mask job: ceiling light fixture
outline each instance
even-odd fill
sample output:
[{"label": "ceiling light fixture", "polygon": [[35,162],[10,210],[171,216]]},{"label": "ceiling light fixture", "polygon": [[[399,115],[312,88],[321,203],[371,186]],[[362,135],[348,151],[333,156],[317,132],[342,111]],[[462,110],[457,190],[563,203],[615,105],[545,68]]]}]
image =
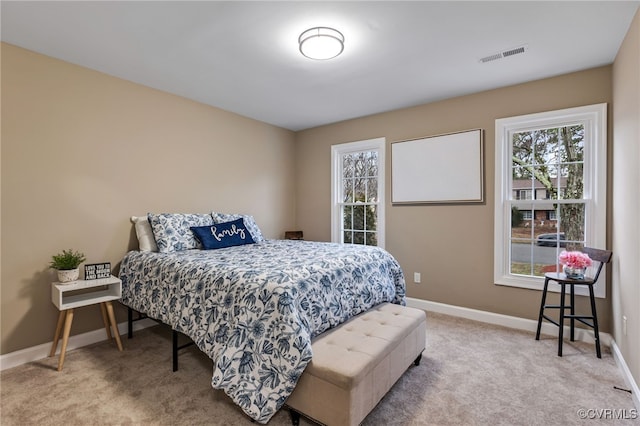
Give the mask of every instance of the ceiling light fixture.
[{"label": "ceiling light fixture", "polygon": [[314,27],[303,32],[298,39],[300,52],[305,56],[311,59],[320,60],[324,60],[331,59],[341,54],[344,48],[344,37],[342,33],[332,28],[326,27]]}]

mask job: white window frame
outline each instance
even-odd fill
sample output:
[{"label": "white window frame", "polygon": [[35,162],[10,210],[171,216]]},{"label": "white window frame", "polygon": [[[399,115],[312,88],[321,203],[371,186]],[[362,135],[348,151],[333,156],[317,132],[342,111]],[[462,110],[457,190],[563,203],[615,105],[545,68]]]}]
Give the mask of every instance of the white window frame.
[{"label": "white window frame", "polygon": [[[599,104],[499,119],[495,123],[496,148],[495,153],[495,211],[494,234],[494,284],[542,290],[544,277],[533,277],[510,274],[510,259],[511,253],[509,242],[511,232],[510,223],[512,192],[511,186],[512,134],[537,129],[543,127],[561,127],[568,124],[581,123],[585,127],[584,167],[585,233],[585,246],[606,249],[606,236],[607,126],[607,103]],[[596,296],[602,298],[606,297],[606,272],[604,268],[594,289]],[[560,287],[552,282],[548,290],[559,292]],[[577,288],[576,294],[588,294],[585,289]]]},{"label": "white window frame", "polygon": [[332,145],[331,150],[332,173],[331,234],[332,242],[343,243],[342,222],[341,196],[342,190],[342,173],[341,156],[345,154],[354,153],[365,151],[377,151],[378,155],[378,200],[376,208],[377,216],[377,247],[385,248],[385,158],[386,138],[378,138]]}]

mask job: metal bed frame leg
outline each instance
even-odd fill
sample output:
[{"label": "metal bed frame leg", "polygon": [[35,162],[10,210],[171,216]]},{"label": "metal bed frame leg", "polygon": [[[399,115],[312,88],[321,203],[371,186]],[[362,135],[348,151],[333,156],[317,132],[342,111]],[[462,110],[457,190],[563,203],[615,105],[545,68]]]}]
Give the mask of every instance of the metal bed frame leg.
[{"label": "metal bed frame leg", "polygon": [[289,411],[291,420],[293,426],[298,426],[300,421],[300,413],[290,408],[289,407]]},{"label": "metal bed frame leg", "polygon": [[178,369],[178,332],[174,330],[172,330],[172,354],[173,368],[173,372],[176,372]]},{"label": "metal bed frame leg", "polygon": [[[172,329],[172,369],[175,373],[178,369],[178,351],[194,344],[193,340],[180,346],[178,343],[179,338],[178,331]],[[127,317],[128,337],[130,340],[133,336],[133,322],[141,319],[148,318],[145,314],[138,314],[138,318],[136,319],[133,318],[133,313],[134,311],[131,307],[127,307]]]},{"label": "metal bed frame leg", "polygon": [[422,353],[420,353],[416,359],[415,359],[413,363],[415,366],[419,366],[422,356]]},{"label": "metal bed frame leg", "polygon": [[175,330],[172,330],[172,356],[173,372],[176,372],[178,369],[178,352],[179,350],[190,346],[196,344],[192,341],[188,341],[190,342],[180,345],[178,344],[179,336],[179,332]]},{"label": "metal bed frame leg", "polygon": [[[127,307],[127,336],[129,339],[133,338],[133,322],[148,318],[147,314],[143,314],[134,310],[134,309],[128,306]],[[133,316],[134,312],[137,312],[137,318],[134,319]]]},{"label": "metal bed frame leg", "polygon": [[133,309],[129,307],[127,307],[128,319],[128,339],[131,339],[133,336]]}]

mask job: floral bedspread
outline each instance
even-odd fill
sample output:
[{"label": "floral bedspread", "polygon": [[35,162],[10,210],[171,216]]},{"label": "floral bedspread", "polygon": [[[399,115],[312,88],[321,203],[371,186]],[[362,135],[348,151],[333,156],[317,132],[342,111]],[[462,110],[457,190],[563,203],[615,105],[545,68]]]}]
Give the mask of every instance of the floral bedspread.
[{"label": "floral bedspread", "polygon": [[312,356],[311,338],[384,301],[405,305],[405,283],[403,273],[398,263],[388,252],[376,247],[290,240],[266,240],[260,243],[213,250],[190,250],[171,253],[129,251],[123,259],[120,270],[123,287],[122,303],[166,324],[190,337],[213,361],[212,387],[223,389],[251,418],[265,424],[285,402]]}]

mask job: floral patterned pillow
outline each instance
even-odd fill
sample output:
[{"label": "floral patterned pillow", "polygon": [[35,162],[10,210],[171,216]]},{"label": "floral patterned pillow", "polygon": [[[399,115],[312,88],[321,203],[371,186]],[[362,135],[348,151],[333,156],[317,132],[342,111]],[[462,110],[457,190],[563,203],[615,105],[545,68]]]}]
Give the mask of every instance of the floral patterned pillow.
[{"label": "floral patterned pillow", "polygon": [[211,215],[215,224],[220,223],[232,221],[240,218],[244,219],[244,223],[247,229],[250,233],[256,243],[264,241],[264,238],[262,234],[260,229],[254,219],[252,215],[230,214],[212,212]]},{"label": "floral patterned pillow", "polygon": [[191,227],[211,225],[214,223],[211,215],[207,214],[187,214],[165,213],[158,214],[148,213],[148,219],[152,229],[159,252],[163,253],[167,253],[203,247],[190,229]]}]

